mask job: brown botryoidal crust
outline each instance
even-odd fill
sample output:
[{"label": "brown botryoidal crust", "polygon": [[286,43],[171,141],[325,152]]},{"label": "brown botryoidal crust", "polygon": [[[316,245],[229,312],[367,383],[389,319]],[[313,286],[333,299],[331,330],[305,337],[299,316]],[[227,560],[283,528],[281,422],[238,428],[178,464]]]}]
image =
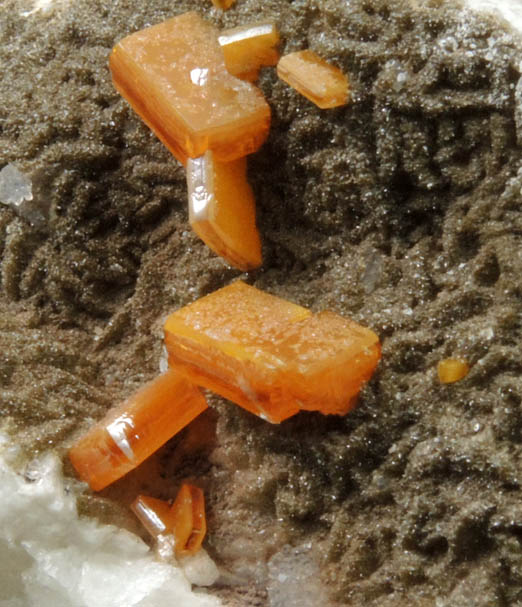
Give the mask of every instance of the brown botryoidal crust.
[{"label": "brown botryoidal crust", "polygon": [[[521,54],[515,43],[487,18],[459,14],[454,2],[417,9],[399,0],[296,2],[243,0],[225,14],[211,9],[206,16],[225,29],[259,19],[277,19],[283,41],[282,54],[309,47],[350,75],[354,102],[344,108],[321,111],[278,81],[272,69],[261,71],[259,83],[272,109],[272,128],[266,144],[251,160],[249,170],[264,247],[265,270],[249,279],[258,287],[315,310],[330,309],[375,329],[383,339],[382,366],[363,391],[358,407],[342,420],[304,411],[277,427],[214,399],[212,406],[219,411],[212,462],[194,452],[180,455],[181,435],[156,457],[158,496],[169,500],[182,479],[194,473],[211,499],[207,507],[212,526],[212,556],[230,571],[244,573],[244,589],[229,590],[240,604],[262,604],[262,592],[251,595],[255,576],[264,588],[263,563],[286,542],[312,541],[333,595],[357,607],[402,607],[405,602],[464,606],[475,600],[497,607],[521,601],[519,533],[522,380],[520,332],[522,259],[513,252],[520,250],[520,117],[515,114]],[[0,21],[0,61],[6,86],[0,87],[0,163],[11,162],[33,178],[34,192],[52,204],[46,233],[36,232],[0,205],[0,341],[0,414],[14,425],[18,438],[31,455],[51,447],[64,451],[91,423],[157,373],[165,315],[224,285],[236,277],[187,228],[185,173],[114,91],[106,64],[111,48],[130,32],[200,6],[201,2],[152,0],[142,3],[70,2],[65,11],[21,17],[19,0],[5,0]],[[123,484],[98,497],[82,497],[82,512],[129,524]],[[436,374],[437,362],[456,352],[472,367],[464,381],[441,385]]]}]

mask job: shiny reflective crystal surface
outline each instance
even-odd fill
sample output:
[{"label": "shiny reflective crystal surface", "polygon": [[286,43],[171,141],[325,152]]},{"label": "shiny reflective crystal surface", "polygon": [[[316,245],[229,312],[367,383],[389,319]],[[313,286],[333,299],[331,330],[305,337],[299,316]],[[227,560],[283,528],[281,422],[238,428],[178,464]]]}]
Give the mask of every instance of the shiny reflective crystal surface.
[{"label": "shiny reflective crystal surface", "polygon": [[93,490],[101,490],[136,467],[174,435],[207,408],[206,400],[199,390],[174,369],[169,370],[147,384],[123,403],[110,410],[105,418],[96,424],[74,444],[69,453],[70,459],[80,478],[88,483]]},{"label": "shiny reflective crystal surface", "polygon": [[241,270],[248,270],[259,267],[262,263],[261,244],[255,221],[255,200],[246,176],[246,158],[224,163],[216,160],[212,152],[206,152],[202,157],[187,160],[187,178],[189,209],[189,219],[191,226],[201,239],[216,253],[225,259],[228,263]]}]

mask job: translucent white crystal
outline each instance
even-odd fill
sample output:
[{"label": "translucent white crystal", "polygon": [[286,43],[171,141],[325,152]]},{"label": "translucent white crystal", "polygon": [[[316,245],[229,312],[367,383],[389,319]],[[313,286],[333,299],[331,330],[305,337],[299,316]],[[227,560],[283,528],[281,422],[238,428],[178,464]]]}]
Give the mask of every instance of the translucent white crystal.
[{"label": "translucent white crystal", "polygon": [[142,540],[128,532],[109,525],[101,525],[92,520],[78,517],[74,497],[65,491],[58,458],[50,455],[31,464],[25,475],[18,474],[9,466],[0,435],[0,552],[2,565],[0,569],[0,605],[11,607],[169,607],[176,604],[185,607],[217,607],[221,604],[216,598],[200,593],[192,593],[190,584],[180,568],[157,561]]},{"label": "translucent white crystal", "polygon": [[327,593],[319,578],[319,568],[314,557],[313,549],[311,543],[296,548],[286,545],[269,560],[268,567],[269,572],[268,593],[270,607],[325,607],[330,604]]},{"label": "translucent white crystal", "polygon": [[12,164],[7,164],[0,172],[0,202],[7,205],[14,206],[20,206],[25,200],[29,201],[33,199],[32,189],[32,185],[30,180]]}]

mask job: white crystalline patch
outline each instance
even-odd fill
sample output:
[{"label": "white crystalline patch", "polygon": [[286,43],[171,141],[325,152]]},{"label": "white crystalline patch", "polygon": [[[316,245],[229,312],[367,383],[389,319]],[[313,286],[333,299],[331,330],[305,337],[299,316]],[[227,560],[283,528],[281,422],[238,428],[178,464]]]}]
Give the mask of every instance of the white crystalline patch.
[{"label": "white crystalline patch", "polygon": [[522,33],[522,3],[517,0],[466,0],[466,4],[473,10],[493,13],[499,16],[509,24],[513,28]]},{"label": "white crystalline patch", "polygon": [[58,458],[50,455],[32,465],[29,480],[13,471],[5,459],[6,449],[2,449],[0,436],[0,544],[0,605],[14,607],[169,607],[176,604],[185,607],[218,607],[221,603],[215,598],[202,593],[192,593],[190,584],[180,569],[170,564],[157,562],[149,549],[138,537],[110,525],[101,525],[91,520],[78,517],[74,497],[65,493]]},{"label": "white crystalline patch", "polygon": [[319,568],[314,557],[314,552],[312,543],[297,547],[285,546],[271,558],[268,564],[269,577],[267,589],[270,607],[327,607],[331,604],[328,599],[328,595],[319,578]]},{"label": "white crystalline patch", "polygon": [[31,181],[12,164],[7,164],[0,172],[0,202],[6,205],[17,206],[21,205],[24,201],[29,201],[33,199],[32,188]]}]

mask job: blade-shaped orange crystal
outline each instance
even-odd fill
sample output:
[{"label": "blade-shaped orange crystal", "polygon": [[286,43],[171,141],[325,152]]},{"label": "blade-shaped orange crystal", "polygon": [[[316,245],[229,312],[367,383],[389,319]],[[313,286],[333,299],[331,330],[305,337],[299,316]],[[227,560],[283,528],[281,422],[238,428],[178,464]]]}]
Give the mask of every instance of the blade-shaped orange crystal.
[{"label": "blade-shaped orange crystal", "polygon": [[201,546],[207,530],[205,511],[204,493],[200,488],[185,483],[181,487],[172,506],[166,501],[147,496],[141,495],[132,503],[131,508],[147,530],[154,538],[159,535],[173,533],[175,540],[175,550],[177,555],[195,554]]},{"label": "blade-shaped orange crystal", "polygon": [[262,262],[260,237],[255,222],[255,200],[246,176],[246,158],[224,163],[215,160],[213,152],[208,152],[200,158],[187,160],[187,179],[189,206],[189,218],[191,226],[201,239],[215,252],[236,268],[246,271],[260,266]]},{"label": "blade-shaped orange crystal", "polygon": [[282,57],[277,64],[277,72],[279,77],[305,97],[322,109],[326,109],[344,105],[349,101],[349,89],[348,80],[341,70],[327,62],[309,49],[297,52],[291,53]]},{"label": "blade-shaped orange crystal", "polygon": [[253,81],[257,79],[260,67],[265,66],[272,66],[277,64],[279,57],[277,46],[279,42],[279,35],[274,22],[265,21],[224,30],[220,33],[218,39],[224,54],[227,70],[233,75],[245,80]]},{"label": "blade-shaped orange crystal", "polygon": [[100,490],[135,468],[168,440],[207,408],[206,400],[199,390],[175,370],[169,368],[167,372],[150,382],[122,404],[110,410],[108,414],[73,445],[69,453],[70,459],[80,478],[88,483],[93,490]]},{"label": "blade-shaped orange crystal", "polygon": [[123,38],[114,48],[109,61],[115,87],[159,138],[183,164],[188,157],[197,158],[210,148],[219,160],[230,161],[256,151],[267,137],[270,121],[270,109],[260,91],[251,84],[235,78],[226,69],[223,53],[218,41],[218,30],[191,11]]},{"label": "blade-shaped orange crystal", "polygon": [[326,312],[313,316],[309,310],[263,292],[239,281],[199,300],[169,316],[165,325],[165,341],[169,354],[169,363],[195,383],[210,389],[268,420],[277,423],[296,413],[300,409],[318,410],[324,413],[345,414],[354,404],[354,400],[363,384],[371,376],[380,357],[380,346],[378,338],[372,331],[330,312]]},{"label": "blade-shaped orange crystal", "polygon": [[204,498],[202,490],[192,485],[187,484],[183,484],[172,506],[171,512],[173,523],[173,531],[175,539],[175,549],[177,554],[193,554],[199,550],[206,533],[206,524]]}]

